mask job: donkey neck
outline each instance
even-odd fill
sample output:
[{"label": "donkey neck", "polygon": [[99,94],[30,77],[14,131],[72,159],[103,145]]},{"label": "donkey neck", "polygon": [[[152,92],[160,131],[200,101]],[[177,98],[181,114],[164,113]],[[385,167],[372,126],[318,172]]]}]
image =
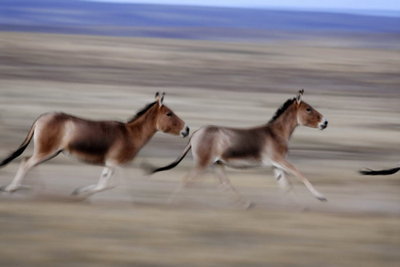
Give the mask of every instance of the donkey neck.
[{"label": "donkey neck", "polygon": [[280,136],[284,138],[284,139],[288,141],[291,137],[291,136],[298,125],[297,114],[297,109],[296,102],[295,102],[289,106],[281,115],[274,120],[269,123],[268,125],[277,132],[278,136]]},{"label": "donkey neck", "polygon": [[140,148],[147,143],[153,136],[157,132],[157,128],[156,124],[157,120],[157,111],[158,105],[154,105],[145,113],[136,119],[125,124],[130,131],[131,136]]}]

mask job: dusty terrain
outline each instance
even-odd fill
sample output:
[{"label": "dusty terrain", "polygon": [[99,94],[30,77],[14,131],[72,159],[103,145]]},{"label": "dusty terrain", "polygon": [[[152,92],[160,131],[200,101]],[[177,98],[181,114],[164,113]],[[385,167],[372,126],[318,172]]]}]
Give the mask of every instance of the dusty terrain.
[{"label": "dusty terrain", "polygon": [[[329,127],[324,131],[298,127],[291,142],[290,159],[329,200],[325,203],[319,202],[292,176],[293,190],[287,194],[280,190],[270,169],[229,170],[228,174],[239,191],[256,206],[246,211],[226,193],[219,190],[212,176],[208,175],[192,187],[181,193],[172,203],[168,203],[168,197],[191,166],[190,156],[173,170],[146,177],[138,166],[143,162],[162,165],[174,160],[188,140],[158,133],[132,164],[118,170],[114,178],[117,187],[84,200],[71,197],[70,193],[77,187],[97,182],[101,167],[85,165],[63,155],[38,167],[30,172],[24,183],[32,188],[11,194],[0,193],[0,266],[324,266],[396,266],[400,260],[400,174],[384,177],[362,177],[356,172],[363,167],[386,168],[397,166],[400,159],[399,133],[400,127],[400,57],[397,45],[371,48],[353,40],[327,39],[296,41],[277,41],[259,44],[63,35],[0,33],[0,156],[4,157],[21,143],[34,119],[44,112],[63,111],[87,118],[125,120],[151,100],[156,91],[167,91],[166,103],[195,130],[206,123],[242,127],[262,124],[269,120],[279,106],[301,88],[305,89],[305,100],[329,118]],[[18,167],[19,159],[0,170],[1,186],[10,182]],[[25,155],[32,151],[31,145]]]}]

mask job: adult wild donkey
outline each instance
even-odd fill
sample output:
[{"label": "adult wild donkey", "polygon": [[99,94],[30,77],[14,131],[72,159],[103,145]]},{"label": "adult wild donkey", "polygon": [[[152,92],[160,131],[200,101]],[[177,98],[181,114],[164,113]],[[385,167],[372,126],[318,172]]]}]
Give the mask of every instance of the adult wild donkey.
[{"label": "adult wild donkey", "polygon": [[287,161],[288,146],[289,140],[293,132],[298,125],[302,125],[323,130],[327,127],[328,121],[317,111],[301,99],[305,90],[300,90],[297,97],[287,100],[277,111],[273,117],[267,124],[252,128],[241,129],[216,126],[206,126],[201,128],[194,133],[185,149],[180,157],[170,164],[164,167],[150,170],[151,173],[168,170],[178,165],[192,147],[192,152],[195,163],[195,167],[188,175],[184,177],[182,186],[175,193],[175,194],[185,186],[189,181],[193,179],[210,166],[214,166],[219,181],[223,186],[227,186],[241,198],[238,192],[233,186],[224,171],[224,166],[244,168],[259,166],[269,166],[271,165],[275,167],[275,176],[281,186],[287,186],[288,182],[285,176],[285,172],[289,172],[299,178],[316,198],[322,201],[326,201],[326,198],[314,188],[310,182],[305,178],[297,168]]},{"label": "adult wild donkey", "polygon": [[14,192],[20,188],[22,181],[28,170],[37,165],[56,156],[61,152],[66,152],[85,162],[105,166],[97,184],[78,188],[72,193],[78,195],[90,195],[110,188],[108,184],[115,167],[131,161],[139,151],[157,131],[178,135],[185,137],[189,134],[189,129],[185,124],[173,111],[163,104],[164,94],[156,93],[155,101],[147,105],[126,123],[115,121],[97,121],[87,120],[63,113],[50,113],[42,115],[34,122],[26,138],[18,149],[0,163],[0,167],[5,165],[23,153],[33,137],[34,143],[34,151],[32,156],[27,158],[22,161],[15,177],[11,184],[2,188],[3,191]]}]

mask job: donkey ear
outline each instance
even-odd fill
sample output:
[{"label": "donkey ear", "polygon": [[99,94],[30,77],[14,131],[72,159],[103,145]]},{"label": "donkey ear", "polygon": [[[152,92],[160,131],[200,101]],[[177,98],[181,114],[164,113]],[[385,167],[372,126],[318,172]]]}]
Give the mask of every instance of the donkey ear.
[{"label": "donkey ear", "polygon": [[160,94],[158,92],[158,96],[156,98],[157,102],[158,101],[160,108],[163,104],[165,93],[165,92],[164,92]]},{"label": "donkey ear", "polygon": [[304,93],[304,89],[300,89],[302,90],[299,90],[296,98],[298,104],[300,104],[301,100],[302,102],[302,97]]}]

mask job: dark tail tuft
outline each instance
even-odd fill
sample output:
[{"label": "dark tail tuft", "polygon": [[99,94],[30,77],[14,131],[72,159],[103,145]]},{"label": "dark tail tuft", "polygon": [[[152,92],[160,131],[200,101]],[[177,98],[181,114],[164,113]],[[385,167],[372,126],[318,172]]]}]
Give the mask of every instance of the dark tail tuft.
[{"label": "dark tail tuft", "polygon": [[364,170],[360,170],[359,173],[363,175],[390,175],[395,173],[399,171],[400,169],[400,167],[395,168],[383,170],[374,170],[368,169]]},{"label": "dark tail tuft", "polygon": [[24,146],[19,147],[19,148],[5,159],[4,160],[0,162],[0,167],[2,167],[6,165],[14,159],[18,157],[20,155],[21,155],[28,145],[29,143]]},{"label": "dark tail tuft", "polygon": [[173,162],[166,166],[161,167],[157,168],[147,163],[142,164],[142,168],[144,169],[146,173],[151,174],[162,171],[168,170],[173,168],[177,166],[183,159],[187,154],[191,148],[191,145],[189,140],[189,143],[185,148],[183,152],[179,158],[178,158]]},{"label": "dark tail tuft", "polygon": [[35,122],[32,126],[25,139],[18,149],[15,151],[2,161],[0,163],[0,167],[2,167],[6,165],[13,160],[22,154],[23,152],[29,144],[32,138],[34,133],[35,126],[36,120]]},{"label": "dark tail tuft", "polygon": [[183,158],[182,156],[181,158],[177,160],[166,166],[158,168],[152,169],[151,174],[158,172],[167,170],[171,169],[175,167],[180,163]]}]

